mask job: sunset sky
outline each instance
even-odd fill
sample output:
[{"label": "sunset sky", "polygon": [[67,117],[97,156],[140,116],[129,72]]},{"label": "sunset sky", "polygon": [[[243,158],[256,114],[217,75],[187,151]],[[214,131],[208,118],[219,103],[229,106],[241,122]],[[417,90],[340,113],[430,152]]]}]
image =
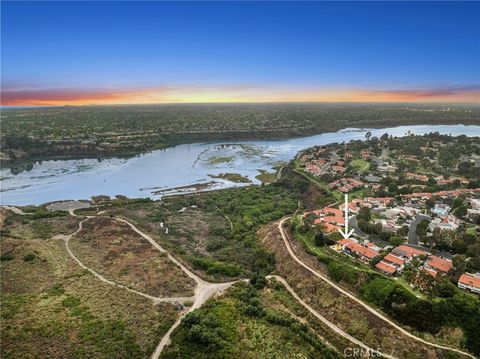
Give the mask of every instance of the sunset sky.
[{"label": "sunset sky", "polygon": [[480,29],[478,22],[480,2],[396,2],[348,3],[309,2],[305,3],[271,2],[256,3],[248,2],[171,3],[159,2],[2,2],[1,73],[1,105],[64,105],[191,102],[273,102],[299,101],[356,102],[480,102]]}]

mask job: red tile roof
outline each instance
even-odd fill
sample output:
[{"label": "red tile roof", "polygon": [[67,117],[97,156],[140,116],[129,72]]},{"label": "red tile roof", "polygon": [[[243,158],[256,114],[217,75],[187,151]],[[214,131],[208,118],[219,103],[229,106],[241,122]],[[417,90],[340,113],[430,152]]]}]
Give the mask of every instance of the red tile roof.
[{"label": "red tile roof", "polygon": [[340,227],[336,225],[322,221],[321,219],[316,219],[314,223],[315,224],[320,224],[323,226],[326,233],[330,233],[338,230]]},{"label": "red tile roof", "polygon": [[[353,203],[348,203],[348,205],[349,211],[356,212],[358,212],[359,208],[357,205],[357,203],[355,203],[351,202]],[[340,207],[341,210],[344,210],[345,206],[344,204],[341,204]]]},{"label": "red tile roof", "polygon": [[384,259],[385,260],[389,262],[394,263],[400,265],[404,265],[404,260],[395,256],[391,254],[389,254],[385,256]]},{"label": "red tile roof", "polygon": [[343,211],[339,209],[328,207],[325,208],[321,211],[326,214],[333,214],[331,215],[335,216],[343,217]]},{"label": "red tile roof", "polygon": [[374,258],[379,253],[369,248],[363,246],[357,243],[350,243],[352,244],[347,244],[346,247],[347,248],[351,251],[361,255],[370,259]]},{"label": "red tile roof", "polygon": [[393,249],[393,253],[399,254],[412,258],[415,256],[424,254],[428,254],[428,252],[415,248],[406,245],[402,245]]},{"label": "red tile roof", "polygon": [[452,267],[452,261],[446,260],[442,258],[432,255],[428,257],[427,264],[427,265],[437,270],[447,273]]},{"label": "red tile roof", "polygon": [[337,244],[341,245],[342,247],[350,243],[355,243],[355,241],[351,239],[342,239],[338,241],[337,240]]},{"label": "red tile roof", "polygon": [[462,274],[459,279],[459,283],[480,289],[480,278],[467,274]]},{"label": "red tile roof", "polygon": [[321,218],[324,222],[328,222],[336,224],[344,224],[344,219],[343,217],[335,216],[326,216]]},{"label": "red tile roof", "polygon": [[389,197],[377,197],[379,198],[373,197],[369,197],[368,196],[367,201],[372,202],[382,202],[386,204],[390,203],[391,202],[393,198]]},{"label": "red tile roof", "polygon": [[395,273],[397,269],[394,267],[382,261],[381,261],[375,265],[376,268],[380,270],[384,271],[390,274],[391,274]]}]

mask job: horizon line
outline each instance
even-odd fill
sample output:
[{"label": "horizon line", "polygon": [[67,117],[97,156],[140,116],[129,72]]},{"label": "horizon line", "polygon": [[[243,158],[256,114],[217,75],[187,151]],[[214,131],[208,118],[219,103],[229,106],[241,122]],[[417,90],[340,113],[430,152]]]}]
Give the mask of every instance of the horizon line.
[{"label": "horizon line", "polygon": [[50,108],[73,107],[110,107],[133,106],[147,106],[154,105],[158,106],[181,105],[251,105],[274,104],[329,104],[345,104],[384,105],[432,105],[436,106],[451,105],[471,106],[480,107],[480,103],[475,101],[471,102],[439,101],[433,101],[429,102],[423,101],[235,101],[189,102],[180,102],[170,102],[130,103],[102,103],[80,104],[68,104],[68,103],[56,105],[8,105],[0,104],[0,108],[20,109],[23,108]]}]

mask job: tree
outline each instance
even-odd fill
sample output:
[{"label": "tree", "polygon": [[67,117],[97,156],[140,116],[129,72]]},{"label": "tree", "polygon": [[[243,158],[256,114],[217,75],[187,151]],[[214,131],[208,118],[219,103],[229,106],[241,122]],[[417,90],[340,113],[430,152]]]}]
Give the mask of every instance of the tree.
[{"label": "tree", "polygon": [[407,236],[409,231],[409,227],[407,225],[403,225],[402,227],[397,230],[397,236],[401,237],[405,237]]},{"label": "tree", "polygon": [[466,206],[464,205],[459,205],[453,212],[453,213],[457,218],[461,218],[465,216],[468,212],[468,210]]},{"label": "tree", "polygon": [[389,241],[393,246],[397,246],[401,245],[404,241],[404,239],[398,236],[393,236],[391,237],[390,237]]},{"label": "tree", "polygon": [[458,171],[463,174],[468,173],[470,170],[475,164],[471,162],[462,162],[458,164]]},{"label": "tree", "polygon": [[328,239],[334,243],[335,242],[342,239],[343,238],[341,234],[339,232],[335,231],[336,232],[333,232],[328,235]]},{"label": "tree", "polygon": [[281,199],[281,195],[280,194],[276,194],[273,198],[274,206],[275,208],[278,207],[279,204]]},{"label": "tree", "polygon": [[391,193],[396,193],[398,190],[398,185],[394,182],[392,182],[388,184],[388,191]]},{"label": "tree", "polygon": [[416,234],[421,238],[423,239],[426,237],[429,224],[429,221],[425,219],[423,219],[417,226],[416,230]]},{"label": "tree", "polygon": [[450,250],[451,246],[456,239],[457,239],[457,235],[455,231],[451,230],[441,230],[440,233],[437,244],[438,246],[443,248],[446,250]]},{"label": "tree", "polygon": [[464,205],[464,198],[460,197],[456,197],[454,201],[453,202],[452,206],[454,209],[462,205]]},{"label": "tree", "polygon": [[436,199],[432,196],[432,197],[426,200],[425,203],[428,206],[426,207],[432,208],[434,207],[436,203]]},{"label": "tree", "polygon": [[450,278],[453,282],[457,282],[461,274],[464,273],[467,265],[466,258],[464,255],[454,255],[452,259],[452,267],[449,271],[448,273],[450,277]]},{"label": "tree", "polygon": [[379,263],[383,258],[383,256],[381,255],[376,255],[376,256],[372,258],[369,262],[369,263],[372,267],[376,267],[374,266]]},{"label": "tree", "polygon": [[307,215],[306,215],[303,221],[304,225],[308,227],[309,227],[313,226],[315,221],[315,220],[319,217],[312,213],[311,213]]},{"label": "tree", "polygon": [[453,297],[456,288],[455,287],[449,280],[447,277],[443,276],[436,280],[434,287],[434,293],[435,295],[440,297],[447,298]]},{"label": "tree", "polygon": [[320,247],[321,246],[329,245],[333,244],[333,240],[332,242],[327,236],[325,236],[323,232],[319,231],[318,232],[314,234],[316,235],[314,237],[315,245]]},{"label": "tree", "polygon": [[357,215],[357,219],[358,221],[363,220],[368,222],[371,218],[371,213],[370,208],[366,207],[362,207],[359,211]]}]

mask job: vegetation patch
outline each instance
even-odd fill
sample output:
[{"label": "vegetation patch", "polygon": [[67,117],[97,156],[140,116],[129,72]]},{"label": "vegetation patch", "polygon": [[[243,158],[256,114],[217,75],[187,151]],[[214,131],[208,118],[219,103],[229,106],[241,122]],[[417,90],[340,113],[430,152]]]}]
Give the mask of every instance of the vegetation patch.
[{"label": "vegetation patch", "polygon": [[271,294],[272,289],[258,290],[252,286],[242,283],[231,288],[226,294],[219,298],[211,300],[200,309],[189,314],[183,319],[181,324],[172,334],[172,342],[162,353],[161,358],[229,358],[233,357],[254,358],[302,357],[307,358],[341,358],[340,354],[325,345],[314,332],[292,315]]},{"label": "vegetation patch", "polygon": [[107,218],[93,218],[83,222],[83,228],[70,242],[70,246],[77,257],[87,266],[103,275],[107,278],[124,285],[154,296],[186,296],[193,295],[194,281],[164,255],[155,248],[144,238],[132,230],[127,224]]},{"label": "vegetation patch", "polygon": [[221,173],[217,175],[215,175],[209,174],[209,177],[227,180],[231,182],[238,183],[248,183],[252,182],[248,178],[241,175],[237,173]]},{"label": "vegetation patch", "polygon": [[277,176],[277,172],[270,172],[263,170],[259,169],[261,170],[257,170],[261,173],[254,177],[263,183],[267,184],[271,183],[275,180]]},{"label": "vegetation patch", "polygon": [[213,164],[226,163],[230,162],[235,158],[231,156],[213,156],[208,159],[208,162]]},{"label": "vegetation patch", "polygon": [[[142,358],[149,357],[154,350],[160,338],[174,322],[177,314],[173,306],[165,303],[156,306],[148,299],[102,282],[82,269],[69,257],[62,240],[24,239],[2,236],[0,247],[2,253],[9,252],[12,259],[0,262],[0,272],[2,287],[0,295],[2,304],[0,309],[1,325],[0,357],[5,358],[35,357],[50,358],[70,357],[75,358],[111,358],[115,357]],[[31,254],[36,257],[32,260],[23,260]],[[29,220],[24,226],[30,226],[33,220]],[[28,231],[20,227],[19,231]]]}]

